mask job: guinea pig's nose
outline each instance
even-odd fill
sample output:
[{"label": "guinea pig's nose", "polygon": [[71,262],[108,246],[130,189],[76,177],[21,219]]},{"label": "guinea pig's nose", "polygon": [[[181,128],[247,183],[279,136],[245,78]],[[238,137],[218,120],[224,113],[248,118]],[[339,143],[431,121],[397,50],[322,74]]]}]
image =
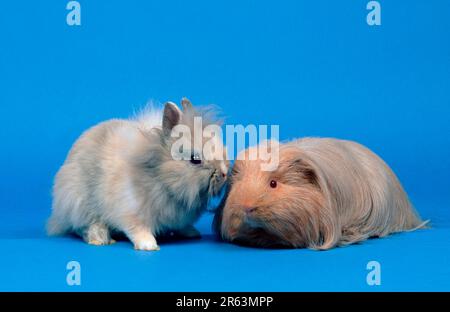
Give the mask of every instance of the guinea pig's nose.
[{"label": "guinea pig's nose", "polygon": [[254,212],[255,210],[256,212],[256,208],[252,206],[244,206],[244,209],[245,213],[250,214]]}]

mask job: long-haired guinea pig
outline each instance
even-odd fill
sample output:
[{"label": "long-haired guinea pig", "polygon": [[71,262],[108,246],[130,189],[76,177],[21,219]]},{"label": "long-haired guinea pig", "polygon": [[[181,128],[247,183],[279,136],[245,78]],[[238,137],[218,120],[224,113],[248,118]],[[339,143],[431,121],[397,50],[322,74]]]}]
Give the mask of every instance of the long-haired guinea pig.
[{"label": "long-haired guinea pig", "polygon": [[382,159],[363,146],[355,142],[324,138],[305,138],[278,146],[279,163],[275,171],[261,171],[261,160],[248,160],[251,149],[246,150],[235,162],[224,199],[216,212],[213,227],[222,239],[240,244],[267,247],[326,249],[362,241],[371,237],[382,237],[391,233],[417,229],[425,226],[412,206],[396,176]]},{"label": "long-haired guinea pig", "polygon": [[[172,133],[176,126],[182,126],[194,135],[189,135],[188,140],[194,140],[200,135],[200,145],[204,138],[202,132],[194,129],[196,117],[201,117],[203,127],[216,124],[210,109],[195,109],[187,99],[182,100],[183,112],[172,102],[167,102],[163,110],[149,108],[137,118],[126,120],[112,120],[104,122],[86,131],[74,144],[65,162],[56,175],[53,191],[53,211],[47,225],[47,230],[50,235],[73,233],[80,235],[88,244],[103,245],[113,243],[111,232],[124,233],[139,250],[159,250],[155,236],[170,231],[189,237],[198,236],[198,232],[192,225],[206,208],[209,198],[219,193],[226,179],[227,165],[224,155],[217,157],[201,158],[206,149],[194,147],[187,151],[189,145],[185,144],[182,151],[187,157],[178,160],[173,158],[172,147],[178,140]],[[214,142],[218,152],[224,147],[218,139]]]}]

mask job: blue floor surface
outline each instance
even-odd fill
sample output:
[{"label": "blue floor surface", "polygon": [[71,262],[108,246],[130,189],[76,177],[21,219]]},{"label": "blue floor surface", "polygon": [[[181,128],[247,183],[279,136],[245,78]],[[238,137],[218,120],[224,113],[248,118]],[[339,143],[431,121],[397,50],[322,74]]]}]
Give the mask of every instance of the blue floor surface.
[{"label": "blue floor surface", "polygon": [[[431,229],[393,235],[382,239],[372,239],[361,244],[326,251],[298,250],[266,250],[237,246],[217,241],[210,231],[212,215],[208,213],[196,224],[203,234],[203,238],[196,240],[168,241],[161,243],[161,250],[157,252],[135,251],[129,241],[122,241],[110,246],[91,246],[74,237],[56,238],[47,238],[42,231],[29,235],[16,235],[21,238],[10,238],[5,232],[0,240],[2,246],[0,290],[5,291],[211,291],[419,291],[435,291],[450,290],[450,228],[444,221]],[[81,264],[81,286],[68,286],[66,282],[67,263],[74,260]],[[377,260],[381,266],[381,286],[369,286],[366,281],[368,261]]]}]

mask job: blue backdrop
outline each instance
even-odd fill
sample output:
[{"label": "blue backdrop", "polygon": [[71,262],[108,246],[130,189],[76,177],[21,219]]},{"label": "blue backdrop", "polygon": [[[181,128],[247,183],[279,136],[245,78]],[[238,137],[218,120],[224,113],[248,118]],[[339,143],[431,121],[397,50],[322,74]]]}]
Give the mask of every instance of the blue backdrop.
[{"label": "blue backdrop", "polygon": [[[81,26],[69,26],[66,22],[66,1],[42,1],[3,1],[0,5],[0,175],[0,290],[404,290],[450,290],[450,200],[449,189],[450,167],[450,0],[419,1],[401,0],[381,1],[381,26],[370,26],[366,23],[367,1],[151,1],[81,1]],[[205,215],[198,224],[205,237],[196,241],[166,242],[157,253],[135,252],[127,241],[104,247],[89,246],[74,238],[46,238],[43,224],[50,212],[52,179],[73,142],[83,130],[105,119],[129,116],[149,100],[177,102],[186,95],[196,104],[213,103],[221,107],[228,124],[279,124],[281,140],[309,136],[329,136],[359,141],[378,153],[396,172],[421,215],[432,220],[433,229],[398,235],[324,252],[301,250],[263,250],[234,246],[214,241],[210,229],[211,215]],[[82,285],[69,287],[66,283],[66,263],[71,260],[79,261],[82,268]],[[382,285],[370,287],[366,282],[366,263],[371,260],[379,261],[382,269]]]}]

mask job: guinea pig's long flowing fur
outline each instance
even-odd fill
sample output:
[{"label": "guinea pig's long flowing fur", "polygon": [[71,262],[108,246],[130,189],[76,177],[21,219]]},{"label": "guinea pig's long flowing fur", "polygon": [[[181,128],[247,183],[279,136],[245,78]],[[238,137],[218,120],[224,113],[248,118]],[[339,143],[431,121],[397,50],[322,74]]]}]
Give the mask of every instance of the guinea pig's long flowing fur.
[{"label": "guinea pig's long flowing fur", "polygon": [[[329,249],[336,246],[349,244],[365,240],[371,237],[382,237],[392,233],[412,230],[424,227],[426,223],[422,221],[412,206],[398,179],[385,162],[367,148],[355,142],[324,138],[304,138],[279,146],[279,166],[274,172],[265,172],[260,169],[261,160],[236,160],[225,197],[217,211],[213,226],[223,239],[239,243],[267,247],[281,246],[295,248]],[[249,149],[243,153],[249,154]]]},{"label": "guinea pig's long flowing fur", "polygon": [[224,183],[227,165],[224,161],[212,160],[193,163],[188,160],[174,160],[171,154],[171,146],[175,139],[171,137],[171,130],[177,125],[186,125],[193,131],[193,120],[195,116],[201,117],[204,126],[212,123],[210,111],[195,109],[186,98],[182,100],[183,112],[171,101],[165,105],[164,111],[156,109],[148,109],[137,118],[126,120],[110,120],[93,127],[84,133],[73,146],[65,162],[56,175],[53,191],[53,212],[47,224],[48,235],[59,235],[67,233],[76,233],[83,237],[85,241],[91,244],[102,245],[112,243],[111,232],[124,232],[130,239],[138,250],[155,250],[159,249],[154,236],[170,231],[177,231],[184,236],[195,236],[199,234],[192,225],[205,209],[209,198],[218,193]]}]

